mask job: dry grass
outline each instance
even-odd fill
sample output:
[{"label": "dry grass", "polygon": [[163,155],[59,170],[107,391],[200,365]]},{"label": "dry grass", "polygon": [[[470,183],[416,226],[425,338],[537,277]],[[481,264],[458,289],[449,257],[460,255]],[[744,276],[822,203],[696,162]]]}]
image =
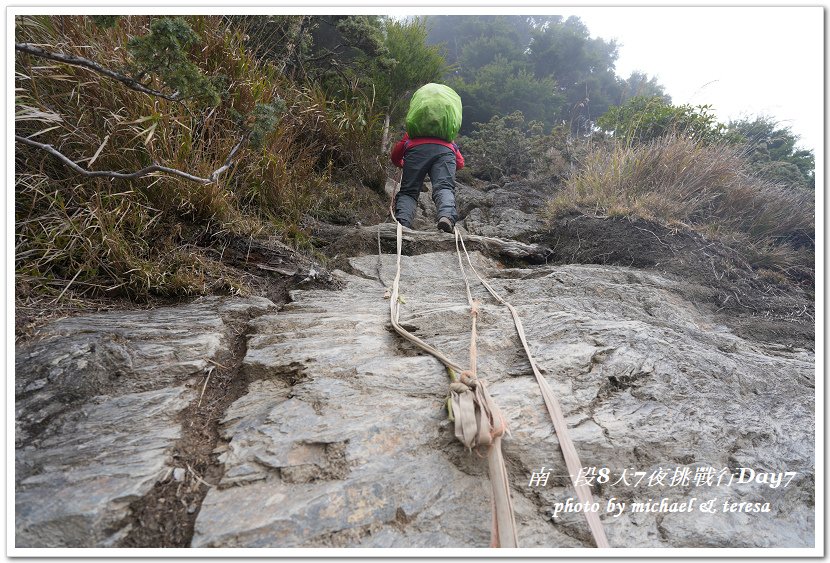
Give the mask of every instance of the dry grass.
[{"label": "dry grass", "polygon": [[[137,92],[88,70],[16,52],[15,64],[16,133],[51,145],[83,166],[93,170],[134,171],[155,162],[205,177],[218,168],[238,141],[256,106],[282,100],[287,109],[276,129],[265,137],[260,146],[244,146],[231,169],[216,184],[200,185],[167,175],[124,181],[76,176],[57,160],[33,147],[16,145],[15,164],[17,293],[43,293],[60,297],[71,283],[72,291],[140,298],[150,295],[170,296],[239,291],[241,282],[196,247],[226,235],[251,236],[276,233],[295,243],[307,240],[300,226],[304,214],[328,214],[344,205],[334,184],[339,171],[359,181],[380,173],[380,167],[367,150],[379,135],[378,117],[370,98],[354,93],[349,100],[330,100],[321,90],[289,81],[271,64],[256,59],[245,49],[243,36],[219,16],[194,16],[185,18],[201,39],[188,56],[207,75],[225,77],[221,104],[209,108],[196,101],[178,103]],[[97,28],[87,16],[22,16],[16,20],[16,42],[32,42],[46,49],[86,57],[108,68],[128,73],[131,58],[125,47],[129,38],[147,33],[152,16],[124,16],[113,29]],[[152,87],[162,90],[166,87],[156,80]]]},{"label": "dry grass", "polygon": [[607,216],[636,216],[660,221],[668,225],[682,224],[728,244],[741,251],[755,268],[766,268],[796,278],[803,278],[806,271],[812,279],[814,268],[815,212],[813,194],[761,180],[746,173],[743,155],[735,147],[704,145],[681,137],[665,137],[647,144],[633,147],[620,144],[599,148],[587,157],[579,170],[550,204],[548,213],[553,216],[572,210]]}]

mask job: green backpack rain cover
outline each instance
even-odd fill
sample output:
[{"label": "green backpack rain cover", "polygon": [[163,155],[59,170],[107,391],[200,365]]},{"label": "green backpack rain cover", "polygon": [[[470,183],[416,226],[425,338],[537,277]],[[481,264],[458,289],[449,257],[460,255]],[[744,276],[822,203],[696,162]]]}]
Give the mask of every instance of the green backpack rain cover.
[{"label": "green backpack rain cover", "polygon": [[452,142],[458,134],[462,121],[462,106],[460,96],[451,88],[445,85],[433,83],[428,83],[417,90],[412,97],[406,119],[406,129],[410,138],[421,137],[436,137]]}]

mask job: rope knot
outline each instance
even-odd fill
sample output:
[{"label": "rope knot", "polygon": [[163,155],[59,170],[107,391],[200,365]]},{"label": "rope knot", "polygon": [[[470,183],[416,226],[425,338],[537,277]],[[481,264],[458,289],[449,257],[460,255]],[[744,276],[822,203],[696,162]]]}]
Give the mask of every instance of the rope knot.
[{"label": "rope knot", "polygon": [[459,377],[459,381],[471,389],[475,389],[479,382],[476,376],[469,370],[465,370],[460,373]]},{"label": "rope knot", "polygon": [[469,449],[478,446],[488,446],[492,444],[494,439],[505,434],[506,426],[502,414],[490,396],[484,381],[477,379],[467,372],[461,372],[459,380],[450,383],[450,402],[455,423],[455,436]]},{"label": "rope knot", "polygon": [[459,394],[464,393],[471,390],[466,384],[459,381],[454,381],[450,383],[450,391]]}]

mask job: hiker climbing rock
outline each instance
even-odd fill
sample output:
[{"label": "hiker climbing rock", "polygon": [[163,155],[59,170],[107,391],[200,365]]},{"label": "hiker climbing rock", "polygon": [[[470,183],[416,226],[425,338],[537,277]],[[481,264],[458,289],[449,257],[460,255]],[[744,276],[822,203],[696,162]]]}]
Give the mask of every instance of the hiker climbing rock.
[{"label": "hiker climbing rock", "polygon": [[457,135],[461,125],[462,115],[461,99],[453,89],[445,85],[430,83],[421,87],[413,94],[406,118],[406,134],[393,148],[390,157],[394,165],[403,169],[401,186],[395,201],[395,218],[403,226],[411,228],[417,207],[417,201],[425,178],[428,173],[432,184],[432,197],[437,209],[437,228],[448,233],[452,232],[457,218],[455,199],[455,173],[464,167],[464,159],[453,140]]}]

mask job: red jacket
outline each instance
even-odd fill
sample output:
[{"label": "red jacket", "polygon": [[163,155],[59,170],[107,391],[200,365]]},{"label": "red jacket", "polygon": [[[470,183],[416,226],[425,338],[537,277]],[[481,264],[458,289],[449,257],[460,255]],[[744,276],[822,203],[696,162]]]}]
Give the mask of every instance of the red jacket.
[{"label": "red jacket", "polygon": [[438,144],[452,149],[455,155],[456,161],[456,170],[461,170],[464,166],[464,159],[457,145],[439,138],[429,137],[418,137],[411,140],[407,134],[405,134],[402,140],[395,144],[391,152],[390,157],[393,164],[397,167],[402,168],[404,164],[404,156],[406,151],[412,147],[424,144]]}]

